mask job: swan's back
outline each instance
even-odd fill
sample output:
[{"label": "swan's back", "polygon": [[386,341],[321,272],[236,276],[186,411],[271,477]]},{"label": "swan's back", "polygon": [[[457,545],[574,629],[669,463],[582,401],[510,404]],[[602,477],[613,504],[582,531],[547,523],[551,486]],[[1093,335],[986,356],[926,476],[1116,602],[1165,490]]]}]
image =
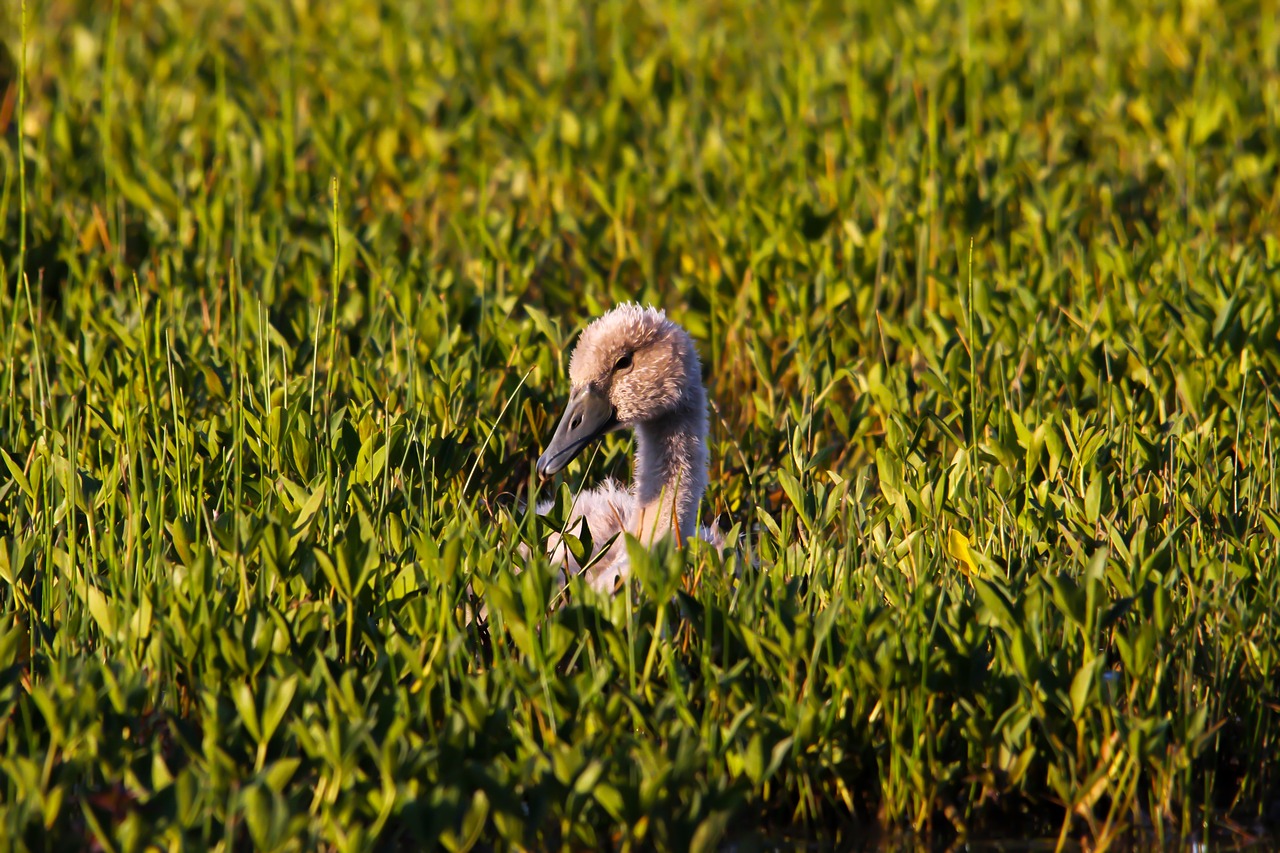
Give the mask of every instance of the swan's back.
[{"label": "swan's back", "polygon": [[[563,532],[576,536],[580,533],[582,520],[586,520],[591,539],[592,553],[587,559],[591,562],[596,552],[613,538],[608,552],[595,561],[588,573],[588,580],[596,587],[595,579],[619,560],[626,560],[626,554],[623,534],[633,511],[634,498],[631,492],[613,479],[608,479],[597,488],[574,495],[569,517]],[[581,570],[581,565],[571,553],[557,531],[548,537],[546,544],[550,559],[575,574]],[[553,499],[538,503],[536,510],[541,515],[547,514],[554,505]]]}]

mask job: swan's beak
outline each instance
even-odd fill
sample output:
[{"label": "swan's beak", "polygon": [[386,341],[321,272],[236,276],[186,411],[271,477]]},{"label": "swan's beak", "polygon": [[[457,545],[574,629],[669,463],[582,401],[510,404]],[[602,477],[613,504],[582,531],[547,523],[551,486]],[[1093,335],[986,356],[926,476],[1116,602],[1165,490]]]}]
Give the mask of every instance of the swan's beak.
[{"label": "swan's beak", "polygon": [[548,478],[562,470],[576,457],[583,448],[605,433],[617,428],[619,424],[615,410],[604,391],[585,384],[571,394],[566,409],[549,445],[537,462],[536,470],[540,477]]}]

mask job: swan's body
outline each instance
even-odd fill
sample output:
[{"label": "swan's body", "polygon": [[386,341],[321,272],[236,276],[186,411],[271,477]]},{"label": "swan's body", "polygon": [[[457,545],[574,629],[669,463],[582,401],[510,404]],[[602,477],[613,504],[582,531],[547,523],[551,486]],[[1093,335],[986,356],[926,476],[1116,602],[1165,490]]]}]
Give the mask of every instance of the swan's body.
[{"label": "swan's body", "polygon": [[[626,489],[612,480],[574,496],[566,532],[577,533],[584,519],[590,531],[593,553],[586,559],[588,583],[600,591],[610,591],[630,573],[624,533],[629,533],[647,547],[670,535],[681,545],[696,536],[720,547],[723,541],[717,529],[697,527],[698,509],[708,481],[707,404],[696,347],[686,331],[666,317],[663,311],[630,304],[619,306],[591,323],[584,331],[570,360],[571,391],[566,410],[551,442],[537,464],[538,473],[545,478],[559,472],[589,444],[611,430],[630,428],[636,432],[636,447],[632,484]],[[575,574],[581,568],[556,533],[547,540],[547,551],[552,560]],[[537,512],[546,514],[553,502],[538,504]],[[611,538],[607,552],[595,558]]]}]

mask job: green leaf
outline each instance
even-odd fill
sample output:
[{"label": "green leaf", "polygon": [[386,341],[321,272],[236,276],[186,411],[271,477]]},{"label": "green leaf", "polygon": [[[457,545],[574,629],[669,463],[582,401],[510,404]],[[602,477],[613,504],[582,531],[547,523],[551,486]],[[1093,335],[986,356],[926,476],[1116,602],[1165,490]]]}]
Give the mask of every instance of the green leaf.
[{"label": "green leaf", "polygon": [[1086,521],[1091,525],[1096,525],[1099,518],[1103,484],[1103,475],[1097,472],[1090,480],[1086,490],[1084,507]]},{"label": "green leaf", "polygon": [[487,795],[482,789],[478,789],[473,793],[471,803],[462,822],[461,833],[461,842],[458,847],[459,850],[469,850],[474,847],[479,840],[485,826],[490,809],[490,803]]},{"label": "green leaf", "polygon": [[264,769],[262,776],[264,783],[273,792],[282,793],[287,785],[293,778],[302,760],[298,758],[283,758],[274,762]]},{"label": "green leaf", "polygon": [[1021,633],[1018,626],[1004,596],[992,582],[981,578],[974,578],[974,588],[985,609],[990,615],[995,624],[1005,630],[1008,634]]},{"label": "green leaf", "polygon": [[719,844],[724,837],[734,814],[733,810],[721,809],[712,812],[700,822],[691,840],[689,849],[691,853],[707,853],[719,849]]},{"label": "green leaf", "polygon": [[115,609],[107,596],[90,583],[86,582],[80,587],[90,614],[99,627],[104,636],[112,639],[116,638],[116,627]]},{"label": "green leaf", "polygon": [[336,561],[326,552],[317,546],[312,549],[317,564],[333,589],[339,593],[344,600],[350,601],[353,597],[350,578],[345,561],[345,553],[342,549],[338,549]]},{"label": "green leaf", "polygon": [[240,682],[231,687],[231,698],[238,712],[242,723],[256,744],[263,741],[258,712],[252,690],[247,682]]},{"label": "green leaf", "polygon": [[16,463],[9,454],[0,448],[0,455],[9,471],[10,475],[28,499],[34,501],[36,497],[35,493],[20,467]]},{"label": "green leaf", "polygon": [[275,848],[275,831],[271,792],[256,784],[246,788],[241,795],[245,820],[256,849],[261,850],[271,850]]},{"label": "green leaf", "polygon": [[596,783],[591,791],[592,796],[609,815],[616,821],[623,820],[624,801],[621,795],[615,787],[605,783]]},{"label": "green leaf", "polygon": [[298,515],[293,524],[293,538],[295,542],[305,534],[308,524],[322,506],[326,492],[325,482],[321,481],[315,490],[310,495],[300,509]]},{"label": "green leaf", "polygon": [[298,681],[296,673],[278,681],[273,681],[268,691],[269,697],[262,714],[261,726],[262,740],[269,741],[287,712],[296,692]]},{"label": "green leaf", "polygon": [[591,760],[574,781],[573,787],[574,793],[585,794],[592,790],[603,773],[604,765],[600,760]]},{"label": "green leaf", "polygon": [[1101,656],[1094,656],[1080,667],[1073,677],[1069,693],[1072,706],[1073,719],[1080,720],[1087,709],[1093,686],[1097,673],[1105,662],[1105,658]]}]

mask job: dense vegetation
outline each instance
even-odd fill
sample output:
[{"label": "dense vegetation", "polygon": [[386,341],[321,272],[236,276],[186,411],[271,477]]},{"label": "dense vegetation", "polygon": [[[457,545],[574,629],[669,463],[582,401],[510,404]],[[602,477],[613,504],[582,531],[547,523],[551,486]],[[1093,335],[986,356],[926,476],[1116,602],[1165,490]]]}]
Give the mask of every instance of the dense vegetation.
[{"label": "dense vegetation", "polygon": [[[723,843],[979,838],[1008,833],[1087,841],[1256,838],[1280,819],[1280,491],[1280,22],[1261,0],[851,3],[504,0],[466,2],[26,0],[4,0],[0,35],[0,845],[299,849],[491,845],[709,849]],[[633,594],[599,599],[575,582],[565,607],[546,564],[515,574],[517,544],[548,532],[522,510],[535,461],[564,400],[566,354],[584,320],[631,298],[663,305],[698,338],[714,408],[708,511],[742,546],[724,558],[702,547],[638,557]],[[567,483],[627,473],[627,442],[619,436],[570,469]],[[487,631],[465,621],[469,592],[488,603]]]}]

